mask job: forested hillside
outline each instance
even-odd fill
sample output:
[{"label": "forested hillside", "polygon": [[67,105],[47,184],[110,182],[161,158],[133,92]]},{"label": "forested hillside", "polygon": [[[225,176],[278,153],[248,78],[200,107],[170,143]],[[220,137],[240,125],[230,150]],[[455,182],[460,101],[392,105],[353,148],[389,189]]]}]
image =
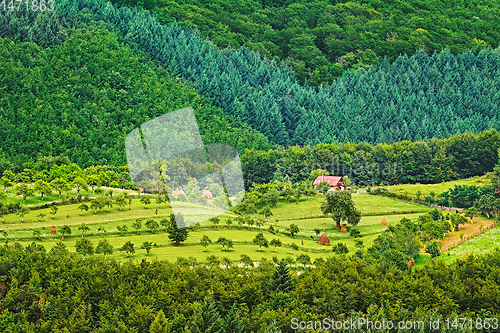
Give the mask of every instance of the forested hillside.
[{"label": "forested hillside", "polygon": [[167,71],[121,44],[113,33],[93,27],[85,27],[67,31],[69,35],[64,43],[44,49],[33,43],[25,42],[16,43],[8,39],[0,39],[0,75],[2,83],[2,94],[0,100],[0,150],[5,168],[20,165],[30,157],[65,155],[81,166],[101,164],[121,165],[126,163],[124,144],[125,136],[137,126],[164,113],[188,106],[193,106],[205,142],[232,144],[242,151],[246,148],[266,149],[272,147],[264,136],[225,116],[221,111],[199,96],[190,85],[170,75]]},{"label": "forested hillside", "polygon": [[135,6],[139,5],[155,12],[163,23],[179,22],[183,27],[194,27],[200,30],[201,34],[213,41],[221,48],[234,47],[245,45],[267,57],[285,61],[295,72],[300,81],[314,85],[327,84],[348,69],[366,68],[387,58],[391,61],[404,54],[410,55],[422,47],[432,53],[449,47],[454,54],[470,50],[478,50],[488,46],[497,47],[500,42],[500,33],[496,27],[500,25],[499,6],[498,1],[427,1],[415,0],[393,1],[367,0],[363,1],[285,0],[251,0],[247,1],[213,0],[111,0],[120,5]]},{"label": "forested hillside", "polygon": [[[392,142],[402,140],[417,140],[470,131],[476,133],[489,128],[498,128],[497,116],[500,98],[500,51],[467,52],[456,56],[446,52],[430,56],[418,53],[411,57],[399,57],[393,65],[386,62],[369,70],[346,74],[332,85],[319,90],[299,84],[292,72],[277,63],[267,63],[245,48],[234,51],[220,52],[211,42],[204,42],[197,33],[176,25],[162,26],[156,17],[135,8],[116,8],[108,2],[84,0],[65,0],[57,3],[58,14],[32,14],[28,17],[20,12],[2,14],[2,34],[22,40],[38,41],[41,45],[54,45],[65,38],[59,27],[67,22],[103,24],[109,29],[115,29],[119,40],[134,48],[145,52],[170,72],[191,81],[198,92],[226,114],[237,118],[263,134],[272,142],[282,145],[329,143],[337,141],[366,142]],[[27,126],[26,119],[9,116],[7,121],[17,128]],[[235,143],[236,137],[242,142],[255,141],[236,134],[230,142]],[[13,111],[11,102],[3,108],[3,117]],[[16,109],[32,112],[34,107],[17,104]],[[61,130],[55,131],[52,137],[64,141]],[[108,157],[98,163],[107,164],[117,159]],[[133,94],[132,100],[139,101],[141,94]],[[79,87],[83,96],[87,88]],[[101,98],[96,95],[87,100],[94,100]],[[18,143],[11,142],[10,147],[17,147]],[[258,149],[259,144],[247,145]],[[121,73],[118,65],[113,71]],[[124,112],[125,106],[121,106],[119,112]],[[84,100],[88,97],[72,96]],[[143,88],[144,98],[149,98]],[[1,66],[7,66],[8,62],[4,61]],[[150,117],[159,113],[151,112]],[[114,129],[107,132],[116,134]],[[102,149],[102,145],[93,150]],[[31,154],[35,150],[27,149]]]}]

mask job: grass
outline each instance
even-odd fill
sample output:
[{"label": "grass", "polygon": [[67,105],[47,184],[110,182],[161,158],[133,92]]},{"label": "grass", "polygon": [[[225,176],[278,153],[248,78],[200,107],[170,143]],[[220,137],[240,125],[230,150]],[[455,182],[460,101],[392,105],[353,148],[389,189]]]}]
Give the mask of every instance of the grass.
[{"label": "grass", "polygon": [[[352,194],[355,205],[360,211],[362,215],[383,215],[426,212],[431,208],[411,202],[402,201],[386,197],[370,195],[365,193]],[[316,196],[302,198],[299,203],[288,203],[284,200],[280,200],[272,211],[273,215],[269,220],[294,220],[306,218],[319,217],[323,216],[320,208],[325,196],[323,195],[314,195]]]},{"label": "grass", "polygon": [[454,247],[443,253],[435,259],[442,260],[446,262],[450,262],[454,261],[458,259],[463,259],[469,255],[479,255],[493,250],[500,247],[500,226],[493,227],[494,228],[487,230],[481,234],[476,236],[473,238]]},{"label": "grass", "polygon": [[[64,242],[70,251],[74,252],[76,241],[82,236],[77,227],[84,222],[90,229],[85,235],[96,246],[100,239],[106,238],[117,251],[108,257],[126,261],[126,254],[117,250],[129,239],[136,246],[136,253],[130,255],[130,260],[140,260],[147,258],[174,260],[178,257],[193,257],[204,262],[208,255],[227,257],[232,260],[239,260],[241,254],[248,254],[253,260],[270,259],[276,255],[279,259],[291,256],[290,244],[294,243],[299,246],[301,254],[305,250],[313,259],[330,256],[332,245],[341,242],[345,243],[351,254],[358,250],[354,245],[354,238],[347,232],[341,232],[334,228],[333,220],[322,216],[320,208],[324,195],[303,198],[297,205],[293,202],[288,203],[282,199],[272,211],[274,216],[269,219],[261,229],[255,226],[249,229],[246,225],[239,228],[235,223],[229,230],[224,222],[228,216],[235,216],[231,213],[225,213],[219,216],[221,221],[216,230],[208,219],[212,210],[184,202],[184,214],[199,217],[200,226],[191,232],[185,243],[180,246],[173,246],[169,239],[168,235],[162,227],[153,234],[145,226],[146,220],[152,218],[158,221],[170,215],[172,211],[168,203],[162,203],[156,215],[157,204],[153,201],[146,210],[138,198],[132,199],[131,208],[127,204],[121,211],[118,207],[104,208],[103,212],[86,211],[80,216],[79,203],[60,206],[55,218],[51,216],[49,208],[33,211],[21,221],[21,217],[14,214],[8,214],[3,229],[8,231],[8,238],[11,243],[13,239],[21,240],[20,244],[27,245],[34,241],[43,244],[49,251],[61,238],[61,234],[51,235],[50,230],[53,224],[58,230],[63,225],[69,225],[72,229],[72,236],[65,236]],[[364,215],[356,228],[361,231],[365,249],[371,246],[376,238],[388,226],[382,226],[381,222],[384,217],[389,225],[404,218],[415,218],[429,209],[428,207],[384,197],[365,194],[353,194],[353,200]],[[263,232],[268,241],[276,237],[285,244],[274,253],[274,247],[258,250],[258,246],[251,243],[257,232]],[[216,241],[221,235],[234,241],[234,248],[229,251],[222,251],[222,246],[218,244],[209,245],[207,253],[199,243],[204,234]],[[283,233],[291,223],[297,224],[301,230],[299,234],[292,238],[284,234],[275,235],[268,232],[270,226],[276,226]],[[331,246],[324,246],[317,243],[316,227],[327,233],[331,242]],[[140,247],[145,240],[156,244],[149,256]],[[131,227],[137,218],[142,220],[142,227],[139,234]],[[37,241],[33,236],[33,229],[41,231],[42,241]],[[121,235],[117,228],[125,224],[129,231]],[[98,230],[102,226],[108,231],[102,237]],[[41,213],[48,215],[42,219],[36,216]],[[303,219],[311,215],[320,217]],[[396,214],[399,212],[412,212],[407,214]],[[294,258],[300,253],[293,251]],[[257,214],[254,218],[263,218]]]},{"label": "grass", "polygon": [[414,198],[417,191],[420,190],[423,198],[432,191],[437,195],[448,190],[456,185],[473,185],[482,187],[491,185],[491,172],[482,176],[477,176],[466,179],[457,180],[439,183],[440,184],[410,184],[394,185],[386,187],[391,192],[398,194],[403,194],[406,192],[409,196]]}]

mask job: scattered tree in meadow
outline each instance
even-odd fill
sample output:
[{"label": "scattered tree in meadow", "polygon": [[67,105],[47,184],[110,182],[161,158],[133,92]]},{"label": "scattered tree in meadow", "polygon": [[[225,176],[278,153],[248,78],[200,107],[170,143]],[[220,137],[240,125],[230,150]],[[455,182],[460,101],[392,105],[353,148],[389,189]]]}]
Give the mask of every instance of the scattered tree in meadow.
[{"label": "scattered tree in meadow", "polygon": [[44,195],[52,193],[52,188],[48,182],[41,180],[37,180],[34,185],[34,190],[40,193],[42,201],[44,199]]},{"label": "scattered tree in meadow", "polygon": [[130,253],[134,254],[135,252],[134,244],[130,241],[128,241],[118,250],[123,251],[125,251],[128,259],[129,256],[129,252]]},{"label": "scattered tree in meadow", "polygon": [[112,254],[114,250],[113,246],[109,242],[108,240],[104,239],[102,241],[101,239],[96,247],[95,252],[95,253],[100,254],[104,254],[105,256],[105,261],[107,258],[107,254]]},{"label": "scattered tree in meadow", "polygon": [[221,245],[222,245],[222,250],[225,251],[226,242],[227,240],[226,238],[221,236],[221,238],[220,236],[216,242],[217,243]]},{"label": "scattered tree in meadow", "polygon": [[62,240],[64,240],[64,235],[71,235],[72,231],[70,227],[68,225],[64,225],[60,228],[60,232],[62,235]]},{"label": "scattered tree in meadow", "polygon": [[211,218],[210,217],[210,222],[214,224],[214,229],[216,229],[216,226],[220,223],[220,219],[216,216]]},{"label": "scattered tree in meadow", "polygon": [[212,242],[212,241],[207,235],[203,235],[202,239],[200,241],[200,245],[204,247],[205,249],[205,253],[207,250],[207,246],[211,244]]},{"label": "scattered tree in meadow", "polygon": [[306,267],[306,265],[311,263],[311,260],[309,255],[304,253],[298,256],[296,260],[297,262],[303,264],[304,266],[305,269]]},{"label": "scattered tree in meadow", "polygon": [[115,202],[120,208],[120,212],[122,209],[126,204],[126,199],[124,194],[122,192],[115,197]]},{"label": "scattered tree in meadow", "polygon": [[326,195],[325,200],[321,206],[322,213],[326,215],[330,215],[336,223],[336,228],[339,229],[341,228],[341,222],[346,221],[353,226],[356,226],[359,222],[361,217],[361,213],[356,209],[352,200],[351,193],[346,191],[336,191]]},{"label": "scattered tree in meadow", "polygon": [[151,203],[151,201],[149,197],[147,196],[143,196],[142,198],[141,196],[140,202],[144,204],[145,210],[147,207],[147,205]]},{"label": "scattered tree in meadow", "polygon": [[231,217],[228,217],[225,222],[228,227],[229,230],[230,228],[230,227],[233,223],[233,221]]},{"label": "scattered tree in meadow", "polygon": [[456,213],[455,213],[451,215],[451,222],[455,231],[459,231],[459,228],[460,224],[466,224],[467,222],[467,221],[466,217]]},{"label": "scattered tree in meadow", "polygon": [[138,235],[139,233],[140,235],[140,229],[142,228],[142,224],[141,219],[136,219],[136,221],[132,224],[132,228],[136,229]]},{"label": "scattered tree in meadow", "polygon": [[90,208],[92,208],[93,209],[95,214],[97,213],[97,209],[101,208],[100,207],[99,200],[97,199],[93,199],[95,200],[92,200],[90,204]]},{"label": "scattered tree in meadow", "polygon": [[253,260],[247,255],[246,254],[242,254],[241,256],[240,254],[240,262],[244,264],[245,266],[252,267],[254,266]]},{"label": "scattered tree in meadow", "polygon": [[59,194],[59,196],[60,198],[63,191],[67,191],[71,188],[70,187],[67,181],[63,178],[56,178],[50,184]]},{"label": "scattered tree in meadow", "polygon": [[298,245],[294,243],[293,242],[290,246],[292,250],[291,249],[291,254],[293,254],[293,250],[298,251],[299,249]]},{"label": "scattered tree in meadow", "polygon": [[81,235],[82,239],[84,237],[84,233],[90,230],[90,228],[84,223],[82,223],[78,228],[78,230],[82,231],[82,237]]},{"label": "scattered tree in meadow", "polygon": [[121,232],[121,235],[128,230],[127,225],[123,225],[121,226],[117,226],[117,230]]},{"label": "scattered tree in meadow", "polygon": [[183,227],[179,228],[177,224],[176,219],[178,219],[180,224],[183,226],[185,225],[184,221],[184,217],[180,214],[176,215],[172,214],[170,214],[170,223],[168,229],[169,236],[168,236],[171,241],[175,243],[175,245],[180,245],[180,243],[185,241],[188,237],[189,231],[187,227]]},{"label": "scattered tree in meadow", "polygon": [[290,224],[288,230],[289,228],[289,230],[291,237],[295,237],[293,236],[300,232],[300,230],[298,226],[299,225],[294,224]]},{"label": "scattered tree in meadow", "polygon": [[272,239],[269,244],[270,244],[270,245],[275,247],[275,252],[277,252],[277,247],[281,247],[282,245],[282,243],[280,239]]},{"label": "scattered tree in meadow", "polygon": [[22,206],[20,210],[16,213],[21,217],[22,220],[20,221],[23,222],[24,220],[24,216],[28,215],[30,212],[30,211],[26,206]]},{"label": "scattered tree in meadow", "polygon": [[102,238],[103,234],[104,232],[105,234],[106,230],[104,227],[100,226],[98,229],[98,232],[100,232]]},{"label": "scattered tree in meadow", "polygon": [[268,246],[269,248],[269,243],[267,239],[265,237],[263,233],[258,233],[253,240],[253,243],[259,246],[259,251],[261,251],[261,247],[263,246],[267,248]]},{"label": "scattered tree in meadow", "polygon": [[153,243],[148,241],[144,241],[141,247],[141,249],[145,249],[147,253],[148,256],[153,245]]},{"label": "scattered tree in meadow", "polygon": [[158,222],[152,219],[148,219],[145,224],[148,229],[151,229],[151,233],[154,233],[155,230],[159,228],[159,226]]},{"label": "scattered tree in meadow", "polygon": [[273,215],[273,214],[270,208],[271,207],[266,206],[258,213],[265,216],[267,222],[268,218],[269,217]]},{"label": "scattered tree in meadow", "polygon": [[168,232],[168,227],[170,223],[168,219],[164,218],[159,221],[160,226],[164,227],[166,232],[167,230]]},{"label": "scattered tree in meadow", "polygon": [[82,215],[84,210],[87,211],[89,210],[89,206],[87,204],[83,203],[81,203],[78,207],[78,208],[81,212],[80,215]]},{"label": "scattered tree in meadow", "polygon": [[237,216],[236,219],[237,225],[238,223],[238,228],[241,229],[241,227],[245,222],[245,221],[244,217],[240,216]]},{"label": "scattered tree in meadow", "polygon": [[476,207],[470,207],[469,209],[465,210],[464,215],[468,218],[470,218],[471,225],[473,222],[473,218],[477,216],[477,211]]},{"label": "scattered tree in meadow", "polygon": [[89,239],[85,238],[84,239],[80,239],[76,241],[76,252],[82,254],[83,254],[84,258],[82,259],[85,259],[85,257],[88,253],[90,255],[94,253],[94,248],[92,243]]},{"label": "scattered tree in meadow", "polygon": [[83,190],[87,191],[88,189],[88,185],[86,181],[81,177],[77,177],[73,180],[72,185],[75,189],[76,188],[78,195],[82,189]]},{"label": "scattered tree in meadow", "polygon": [[17,192],[16,192],[18,195],[22,195],[23,199],[23,203],[25,203],[26,199],[32,195],[33,194],[33,190],[29,185],[25,183],[20,183],[16,188]]}]

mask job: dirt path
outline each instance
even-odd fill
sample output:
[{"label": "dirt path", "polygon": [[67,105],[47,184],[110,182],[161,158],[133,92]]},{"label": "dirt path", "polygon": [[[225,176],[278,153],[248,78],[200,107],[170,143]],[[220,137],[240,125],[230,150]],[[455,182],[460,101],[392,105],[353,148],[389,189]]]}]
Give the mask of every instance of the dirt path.
[{"label": "dirt path", "polygon": [[[450,232],[446,234],[445,238],[439,241],[442,245],[441,252],[444,252],[450,248],[451,248],[480,234],[496,225],[495,221],[488,219],[484,217],[475,217],[473,220],[474,224],[468,223],[464,225],[460,225],[459,231],[454,232]],[[461,241],[460,236],[462,233],[464,237]]]}]

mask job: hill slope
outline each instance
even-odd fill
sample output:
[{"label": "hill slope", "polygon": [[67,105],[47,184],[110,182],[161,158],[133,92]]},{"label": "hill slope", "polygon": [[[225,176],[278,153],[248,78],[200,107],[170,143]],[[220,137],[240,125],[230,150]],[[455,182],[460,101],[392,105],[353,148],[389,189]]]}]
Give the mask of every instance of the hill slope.
[{"label": "hill slope", "polygon": [[359,1],[293,0],[254,0],[242,1],[220,0],[111,0],[120,5],[135,6],[139,5],[156,13],[162,23],[178,22],[184,27],[194,27],[200,30],[202,36],[210,39],[221,48],[246,46],[268,57],[285,61],[292,67],[300,81],[315,85],[327,84],[350,68],[366,68],[386,58],[392,61],[402,54],[412,55],[417,49],[423,48],[430,52],[440,51],[449,46],[454,54],[471,50],[478,50],[488,46],[497,47],[500,43],[500,33],[496,27],[500,25],[499,6],[498,1],[430,1],[414,0],[392,1],[369,0]]},{"label": "hill slope", "polygon": [[0,39],[0,75],[2,79],[0,105],[0,147],[6,160],[15,163],[40,155],[57,155],[62,153],[81,166],[88,166],[96,164],[108,164],[121,165],[126,163],[124,144],[125,136],[137,126],[164,113],[192,105],[206,143],[227,143],[236,146],[241,151],[246,148],[267,149],[272,147],[264,136],[227,117],[223,113],[197,94],[193,88],[178,78],[174,78],[164,69],[121,44],[113,33],[92,27],[75,29],[64,42],[51,48],[43,49],[33,43],[24,42],[16,44],[8,39]]}]

